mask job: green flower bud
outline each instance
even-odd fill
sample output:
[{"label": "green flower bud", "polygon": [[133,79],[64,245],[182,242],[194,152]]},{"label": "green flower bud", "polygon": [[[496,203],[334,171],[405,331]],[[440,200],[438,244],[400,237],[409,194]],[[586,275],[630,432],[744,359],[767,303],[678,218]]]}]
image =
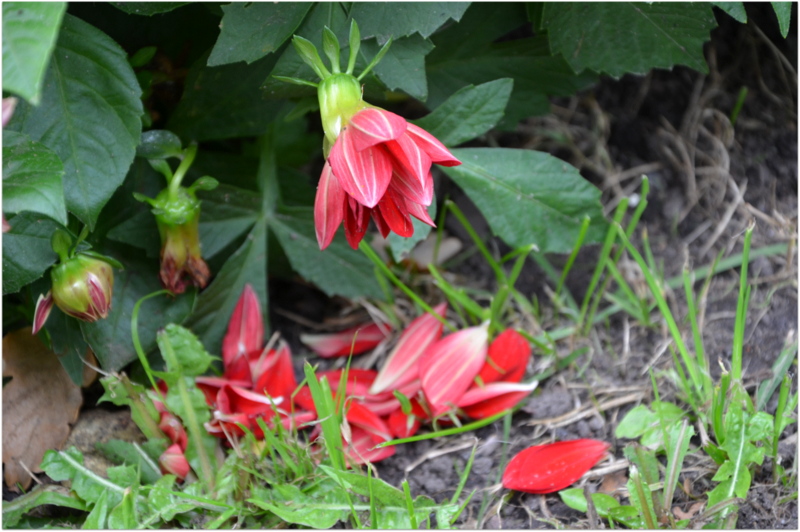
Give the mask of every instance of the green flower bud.
[{"label": "green flower bud", "polygon": [[55,266],[51,271],[52,288],[51,292],[53,301],[64,313],[87,322],[93,322],[107,317],[111,307],[114,279],[112,265],[102,260],[81,254],[77,255]]}]

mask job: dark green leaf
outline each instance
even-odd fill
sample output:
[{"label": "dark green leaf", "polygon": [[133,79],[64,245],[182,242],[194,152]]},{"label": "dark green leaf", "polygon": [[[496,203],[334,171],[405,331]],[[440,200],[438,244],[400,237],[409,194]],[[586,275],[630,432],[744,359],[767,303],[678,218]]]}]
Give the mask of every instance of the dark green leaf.
[{"label": "dark green leaf", "polygon": [[144,16],[150,16],[158,14],[166,13],[190,3],[191,2],[110,2],[113,6],[126,13]]},{"label": "dark green leaf", "polygon": [[772,2],[772,5],[778,20],[782,37],[787,38],[790,27],[792,8],[792,2]]},{"label": "dark green leaf", "polygon": [[[320,529],[328,529],[347,516],[347,498],[342,490],[329,490],[324,497],[319,499],[313,498],[301,491],[299,487],[290,484],[274,485],[269,494],[269,500],[265,500],[261,497],[250,499],[248,501],[275,514],[283,520],[289,523]],[[339,508],[329,508],[332,504]]]},{"label": "dark green leaf", "polygon": [[136,496],[134,491],[126,490],[122,500],[116,507],[112,509],[108,517],[108,528],[120,530],[133,530],[139,528],[136,517],[135,500]]},{"label": "dark green leaf", "polygon": [[724,11],[740,23],[747,23],[747,17],[744,5],[742,2],[712,2],[712,4]]},{"label": "dark green leaf", "polygon": [[505,109],[513,87],[513,79],[505,78],[475,86],[469,85],[460,89],[427,116],[414,123],[431,133],[447,146],[454,146],[473,139],[494,127],[503,116]]},{"label": "dark green leaf", "polygon": [[68,224],[62,179],[64,171],[62,163],[55,153],[40,143],[30,141],[26,136],[9,130],[3,134],[3,165],[2,169],[3,183],[3,212],[8,213],[16,213],[24,211],[34,212],[48,216],[64,225]]},{"label": "dark green leaf", "polygon": [[588,3],[550,3],[545,7],[544,18],[553,52],[561,54],[577,73],[586,69],[607,73],[617,78],[626,73],[645,74],[652,68],[670,68],[678,64],[688,66],[704,73],[708,71],[703,52],[703,45],[710,37],[710,32],[716,25],[711,6],[704,3],[629,2],[611,3],[592,2]]},{"label": "dark green leaf", "polygon": [[50,219],[31,213],[22,213],[8,220],[12,231],[3,234],[2,244],[3,258],[2,266],[3,274],[3,294],[16,292],[29,283],[41,277],[50,266],[55,263],[58,257],[53,251],[50,244],[51,236],[60,226]]},{"label": "dark green leaf", "polygon": [[208,66],[215,66],[242,61],[251,63],[270,53],[275,52],[296,30],[313,4],[309,2],[276,2],[253,3],[233,3],[221,6],[224,14],[220,24],[221,32],[208,60]]},{"label": "dark green leaf", "polygon": [[261,207],[261,196],[257,193],[226,185],[221,185],[210,193],[202,192],[197,195],[202,201],[201,208],[200,233],[203,255],[207,258],[212,257],[251,228],[258,219]]},{"label": "dark green leaf", "polygon": [[4,529],[16,528],[17,524],[24,514],[37,507],[44,505],[51,505],[85,511],[87,509],[85,503],[79,499],[75,493],[60,485],[39,485],[29,492],[18,497],[11,501],[3,501],[2,512],[2,523]]},{"label": "dark green leaf", "polygon": [[277,57],[273,54],[248,65],[242,63],[215,67],[206,66],[207,54],[200,58],[192,67],[187,77],[183,96],[167,127],[186,141],[191,140],[199,141],[256,135],[263,134],[266,125],[276,117],[283,103],[264,99],[259,86],[274,67]]},{"label": "dark green leaf", "polygon": [[110,230],[107,234],[108,238],[115,241],[120,242],[145,250],[147,257],[155,258],[159,256],[160,246],[160,239],[154,215],[150,211],[148,204],[148,210],[138,212],[119,225]]},{"label": "dark green leaf", "polygon": [[[401,90],[413,97],[423,101],[427,99],[428,91],[425,67],[425,56],[431,52],[434,47],[431,41],[416,34],[409,36],[394,41],[380,62],[374,67],[373,71],[389,90]],[[375,39],[362,42],[360,50],[363,57],[371,59],[377,54],[381,47]]]},{"label": "dark green leaf", "polygon": [[34,104],[39,104],[45,71],[57,37],[62,18],[66,9],[66,2],[3,2],[2,38],[3,42],[3,77],[2,84],[3,90],[17,94]]},{"label": "dark green leaf", "polygon": [[259,219],[241,246],[227,261],[211,283],[198,298],[194,311],[185,324],[196,333],[208,351],[215,353],[220,351],[221,342],[234,308],[246,283],[250,284],[258,295],[265,325],[265,330],[269,330],[266,275],[267,253],[267,226],[265,220]]},{"label": "dark green leaf", "polygon": [[141,444],[116,439],[112,439],[107,442],[96,442],[95,447],[107,458],[116,463],[134,466],[141,473],[141,483],[152,484],[162,477],[157,461],[160,454],[166,450],[166,441],[162,440],[151,440]]},{"label": "dark green leaf", "polygon": [[286,207],[270,221],[270,226],[287,255],[294,269],[329,295],[340,295],[352,298],[364,296],[382,298],[382,292],[373,272],[372,263],[364,256],[347,245],[341,233],[326,250],[320,251],[316,238],[313,217],[313,209],[300,207],[292,208]]},{"label": "dark green leaf", "polygon": [[68,210],[93,229],[100,211],[124,179],[133,160],[140,134],[142,109],[140,88],[123,50],[101,31],[70,15],[66,15],[45,79],[41,104],[36,107],[20,104],[9,127],[22,132],[56,152],[65,166],[64,188]]},{"label": "dark green leaf", "polygon": [[350,17],[358,22],[362,40],[377,37],[381,45],[391,37],[397,38],[417,33],[426,38],[451,18],[456,21],[460,20],[470,3],[466,2],[355,2],[350,12]]},{"label": "dark green leaf", "polygon": [[[117,371],[137,358],[131,335],[131,320],[133,307],[140,298],[162,288],[156,271],[157,263],[140,259],[127,261],[125,271],[116,271],[111,311],[106,319],[92,323],[80,322],[84,337],[92,348],[103,369],[110,371]],[[190,290],[185,293],[174,297],[164,295],[145,302],[139,315],[138,330],[143,349],[147,353],[156,346],[156,331],[171,323],[181,323],[191,311],[195,298],[195,291]]]},{"label": "dark green leaf", "polygon": [[80,325],[80,321],[65,314],[55,305],[45,325],[50,336],[52,349],[56,354],[63,367],[74,383],[79,387],[83,386],[84,360],[87,356],[89,346],[84,340]]},{"label": "dark green leaf", "polygon": [[574,167],[546,153],[524,150],[492,148],[453,149],[452,154],[462,161],[462,165],[443,169],[467,194],[485,216],[493,232],[514,248],[536,244],[541,252],[567,252],[572,249],[578,236],[584,216],[590,216],[592,220],[585,242],[598,242],[605,236],[606,224],[599,201],[600,191],[583,179]]},{"label": "dark green leaf", "polygon": [[84,463],[82,454],[74,446],[64,451],[49,450],[45,454],[41,466],[42,470],[52,479],[58,481],[71,481],[71,489],[75,491],[80,498],[89,503],[96,503],[99,499],[107,494],[111,504],[117,504],[121,499],[123,488],[106,479],[101,477],[86,467]]},{"label": "dark green leaf", "polygon": [[212,361],[211,355],[207,353],[195,335],[190,331],[178,325],[169,324],[157,336],[157,341],[162,354],[165,349],[171,349],[179,367],[171,367],[168,356],[164,357],[167,362],[168,371],[187,376],[195,376],[202,375],[208,368]]},{"label": "dark green leaf", "polygon": [[169,130],[151,130],[142,133],[141,139],[136,151],[136,155],[148,159],[161,159],[180,156],[182,152],[182,144],[180,138]]}]

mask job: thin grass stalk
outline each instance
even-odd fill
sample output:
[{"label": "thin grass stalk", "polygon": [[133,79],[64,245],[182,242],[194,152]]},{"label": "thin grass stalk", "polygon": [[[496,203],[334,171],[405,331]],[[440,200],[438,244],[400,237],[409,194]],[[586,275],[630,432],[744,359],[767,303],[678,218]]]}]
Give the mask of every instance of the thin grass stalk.
[{"label": "thin grass stalk", "polygon": [[578,253],[582,246],[592,219],[588,216],[584,216],[577,240],[569,257],[565,265],[556,288],[556,296],[558,297],[564,285],[566,279],[576,259]]},{"label": "thin grass stalk", "polygon": [[502,268],[492,256],[484,242],[477,233],[457,205],[449,199],[447,205],[449,209],[462,225],[468,233],[483,256],[495,274],[498,285],[507,284],[507,277]]},{"label": "thin grass stalk", "polygon": [[734,381],[741,382],[742,372],[742,356],[744,335],[749,297],[750,290],[747,284],[747,275],[749,259],[750,246],[754,225],[752,222],[745,231],[745,235],[742,256],[743,256],[740,277],[740,287],[738,300],[733,342],[732,355],[731,374]]},{"label": "thin grass stalk", "polygon": [[685,266],[683,271],[684,283],[684,288],[687,302],[688,316],[693,336],[695,351],[695,356],[701,368],[703,378],[702,401],[705,402],[713,386],[710,374],[710,370],[704,347],[702,334],[699,328],[695,299],[693,289],[694,280],[688,267],[689,266]]}]

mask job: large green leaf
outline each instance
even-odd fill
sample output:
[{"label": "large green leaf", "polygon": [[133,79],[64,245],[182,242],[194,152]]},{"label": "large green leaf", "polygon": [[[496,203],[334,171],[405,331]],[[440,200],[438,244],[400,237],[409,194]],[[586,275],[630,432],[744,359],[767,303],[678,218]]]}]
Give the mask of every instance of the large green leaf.
[{"label": "large green leaf", "polygon": [[[374,72],[383,83],[391,90],[402,90],[411,96],[425,102],[428,92],[425,65],[425,56],[433,50],[434,46],[430,40],[415,34],[394,41],[389,50],[379,63],[374,68]],[[370,60],[377,54],[381,47],[376,40],[372,39],[362,43],[361,50],[362,57]]]},{"label": "large green leaf", "polygon": [[219,353],[222,340],[234,308],[246,284],[250,284],[258,296],[260,302],[266,331],[269,327],[266,272],[267,258],[267,225],[264,218],[260,218],[248,235],[246,240],[224,265],[211,283],[198,298],[194,311],[185,324],[189,328],[198,336],[210,353]]},{"label": "large green leaf", "polygon": [[256,135],[263,134],[267,124],[277,116],[282,103],[264,99],[259,86],[274,67],[277,57],[273,54],[248,65],[241,63],[213,67],[205,66],[209,55],[205,54],[195,63],[188,74],[182,99],[169,121],[168,129],[178,134],[184,142],[191,140],[199,141]]},{"label": "large green leaf", "polygon": [[428,37],[442,25],[450,19],[458,21],[469,6],[470,2],[354,2],[350,11],[350,17],[356,20],[359,26],[362,38],[377,37],[381,44],[387,41],[389,37],[397,38],[410,35],[416,32],[424,37]]},{"label": "large green leaf", "polygon": [[39,103],[45,71],[56,40],[60,24],[66,8],[66,2],[3,2],[2,36],[3,46],[3,77],[2,84],[3,90],[17,94],[34,104]]},{"label": "large green leaf", "polygon": [[150,16],[158,14],[166,13],[190,3],[191,2],[109,2],[115,7],[128,14],[132,14],[144,16]]},{"label": "large green leaf", "polygon": [[224,15],[220,24],[221,32],[208,60],[208,66],[215,66],[242,61],[251,63],[276,50],[293,34],[313,4],[309,2],[259,2],[247,3],[241,2],[222,6]]},{"label": "large green leaf", "polygon": [[783,38],[787,37],[790,28],[792,7],[793,2],[771,2],[779,23],[780,31]]},{"label": "large green leaf", "polygon": [[[116,270],[111,310],[107,318],[91,323],[81,322],[81,328],[85,340],[91,347],[103,369],[107,371],[117,371],[137,358],[131,335],[131,320],[134,307],[138,300],[147,295],[162,289],[157,272],[157,262],[135,259],[125,261],[126,269],[122,271]],[[169,323],[181,323],[191,311],[196,295],[195,290],[190,290],[179,296],[162,295],[144,302],[138,317],[138,331],[143,350],[147,353],[156,346],[156,332]]]},{"label": "large green leaf", "polygon": [[16,292],[29,283],[41,277],[46,270],[57,260],[57,255],[52,250],[50,242],[52,233],[61,226],[48,218],[32,213],[22,213],[8,220],[12,230],[2,236],[2,250],[3,294]]},{"label": "large green leaf", "polygon": [[670,68],[678,64],[688,66],[704,73],[708,71],[703,52],[703,45],[710,37],[710,32],[716,25],[711,5],[706,3],[626,2],[603,3],[599,2],[548,3],[544,9],[544,23],[547,28],[553,52],[561,54],[577,73],[587,69],[606,73],[618,77],[626,73],[646,74],[651,68]]},{"label": "large green leaf", "polygon": [[452,150],[453,154],[462,161],[462,165],[443,169],[466,193],[484,215],[494,233],[514,248],[536,244],[541,252],[568,252],[574,247],[585,215],[592,218],[585,242],[599,242],[603,237],[607,228],[599,201],[600,191],[581,177],[576,168],[546,153],[527,150],[497,148],[470,148]]},{"label": "large green leaf", "polygon": [[747,17],[745,8],[743,2],[712,2],[713,5],[724,11],[740,23],[747,23]]},{"label": "large green leaf", "polygon": [[202,201],[200,227],[202,250],[205,257],[212,257],[251,228],[259,218],[262,202],[260,194],[227,185],[221,185],[213,191],[198,194]]},{"label": "large green leaf", "polygon": [[20,104],[9,128],[28,134],[32,140],[40,142],[57,153],[64,165],[64,187],[67,209],[92,228],[101,210],[125,177],[133,159],[141,131],[142,105],[140,99],[141,91],[124,51],[105,34],[77,18],[66,14],[45,79],[41,104],[37,107]]},{"label": "large green leaf", "polygon": [[513,79],[503,78],[476,86],[469,85],[459,90],[427,116],[414,123],[431,133],[447,146],[454,146],[473,139],[495,126],[502,117],[513,87]]},{"label": "large green leaf", "polygon": [[64,172],[62,163],[55,153],[40,143],[30,141],[26,136],[9,130],[3,136],[3,161],[2,165],[3,213],[15,213],[26,211],[44,214],[66,226],[67,217],[62,176]]},{"label": "large green leaf", "polygon": [[320,251],[315,234],[313,215],[313,208],[297,207],[286,207],[270,220],[270,225],[287,255],[293,268],[305,278],[314,283],[328,295],[339,295],[352,298],[365,296],[379,298],[384,297],[375,276],[372,263],[363,255],[349,247],[340,233],[326,250]]},{"label": "large green leaf", "polygon": [[563,58],[551,55],[546,37],[542,36],[499,42],[494,41],[526,22],[524,4],[490,3],[474,3],[460,22],[434,35],[432,39],[436,47],[426,58],[429,89],[427,104],[432,108],[440,105],[458,90],[466,86],[494,81],[500,78],[513,78],[514,86],[504,117],[497,126],[507,129],[514,127],[518,121],[529,116],[548,113],[550,109],[549,96],[571,95],[594,82],[597,76],[588,72],[576,75]]}]

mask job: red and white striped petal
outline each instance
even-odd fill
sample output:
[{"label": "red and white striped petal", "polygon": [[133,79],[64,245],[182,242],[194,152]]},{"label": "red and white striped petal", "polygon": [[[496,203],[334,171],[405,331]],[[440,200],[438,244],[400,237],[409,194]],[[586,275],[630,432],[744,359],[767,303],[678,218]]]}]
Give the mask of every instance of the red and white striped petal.
[{"label": "red and white striped petal", "polygon": [[240,387],[226,384],[219,391],[217,397],[218,410],[223,414],[243,414],[249,416],[263,414],[273,411],[273,406],[282,403],[283,397],[269,397],[262,393],[256,393]]},{"label": "red and white striped petal", "polygon": [[396,140],[385,143],[385,147],[392,157],[393,167],[397,173],[405,175],[410,179],[415,179],[424,186],[426,177],[430,171],[432,162],[431,159],[424,150],[413,141],[411,137],[406,134]]},{"label": "red and white striped petal", "polygon": [[436,227],[436,225],[430,216],[426,207],[417,203],[410,201],[406,201],[406,208],[409,214],[414,217],[432,227]]},{"label": "red and white striped petal", "polygon": [[383,219],[392,231],[402,237],[406,238],[412,236],[414,232],[414,228],[410,218],[406,212],[405,203],[401,197],[395,194],[388,189],[378,204],[378,209]]},{"label": "red and white striped petal", "polygon": [[264,330],[259,300],[251,285],[246,284],[229,322],[228,329],[223,341],[222,347],[223,363],[226,367],[237,357],[246,355],[252,351],[260,350],[264,343]]},{"label": "red and white striped petal", "polygon": [[346,195],[339,183],[338,179],[334,177],[330,164],[326,161],[320,178],[315,199],[314,214],[316,236],[321,250],[326,248],[331,243],[337,230],[344,218]]},{"label": "red and white striped petal", "polygon": [[[441,337],[443,324],[432,315],[427,313],[412,321],[400,337],[397,344],[388,357],[369,390],[370,394],[378,394],[386,390],[399,388],[408,383],[418,378],[419,374],[417,365],[420,358],[433,343]],[[445,302],[432,309],[440,316],[444,316],[447,306]]]},{"label": "red and white striped petal", "polygon": [[353,427],[351,431],[350,442],[346,442],[345,450],[347,457],[348,466],[370,462],[371,463],[379,461],[394,455],[396,451],[396,446],[390,446],[378,449],[374,448],[378,444],[371,433],[359,427]]},{"label": "red and white striped petal", "polygon": [[378,203],[388,187],[391,180],[392,173],[391,158],[378,146],[369,147],[363,150],[357,150],[353,144],[352,128],[348,128],[341,134],[332,147],[329,159],[334,175],[345,192],[351,196],[359,203],[367,207],[374,207]]},{"label": "red and white striped petal", "polygon": [[378,443],[392,439],[391,432],[385,422],[368,408],[358,401],[349,401],[347,409],[346,418],[347,422],[352,426],[357,426],[369,432]]},{"label": "red and white striped petal", "polygon": [[386,337],[389,327],[385,325],[381,326],[373,322],[334,333],[318,334],[301,334],[299,340],[320,356],[325,358],[360,354],[374,348]]},{"label": "red and white striped petal", "polygon": [[455,332],[440,340],[430,347],[420,362],[419,369],[423,392],[432,410],[432,414],[436,417],[455,407],[471,384],[483,365],[487,351],[487,324]]},{"label": "red and white striped petal", "polygon": [[474,386],[465,392],[459,401],[457,406],[463,410],[466,415],[474,419],[482,419],[496,414],[513,407],[531,393],[538,385],[537,380],[526,384],[514,382],[495,382],[481,386]]},{"label": "red and white striped petal", "polygon": [[378,144],[397,139],[403,136],[407,126],[406,120],[395,114],[381,109],[367,108],[355,114],[348,125],[355,149],[360,151]]},{"label": "red and white striped petal", "polygon": [[54,301],[52,296],[52,292],[48,291],[46,295],[39,295],[35,309],[32,331],[32,335],[35,335],[39,332],[46,322],[52,309]]},{"label": "red and white striped petal", "polygon": [[404,173],[399,173],[394,169],[389,188],[388,190],[392,190],[407,200],[429,206],[433,199],[433,194],[432,177],[429,173],[430,183],[429,187],[427,177],[425,182],[421,182],[414,177]]},{"label": "red and white striped petal", "polygon": [[406,134],[416,144],[429,156],[433,163],[439,164],[443,166],[456,166],[461,164],[439,140],[423,129],[413,124],[408,123]]}]

